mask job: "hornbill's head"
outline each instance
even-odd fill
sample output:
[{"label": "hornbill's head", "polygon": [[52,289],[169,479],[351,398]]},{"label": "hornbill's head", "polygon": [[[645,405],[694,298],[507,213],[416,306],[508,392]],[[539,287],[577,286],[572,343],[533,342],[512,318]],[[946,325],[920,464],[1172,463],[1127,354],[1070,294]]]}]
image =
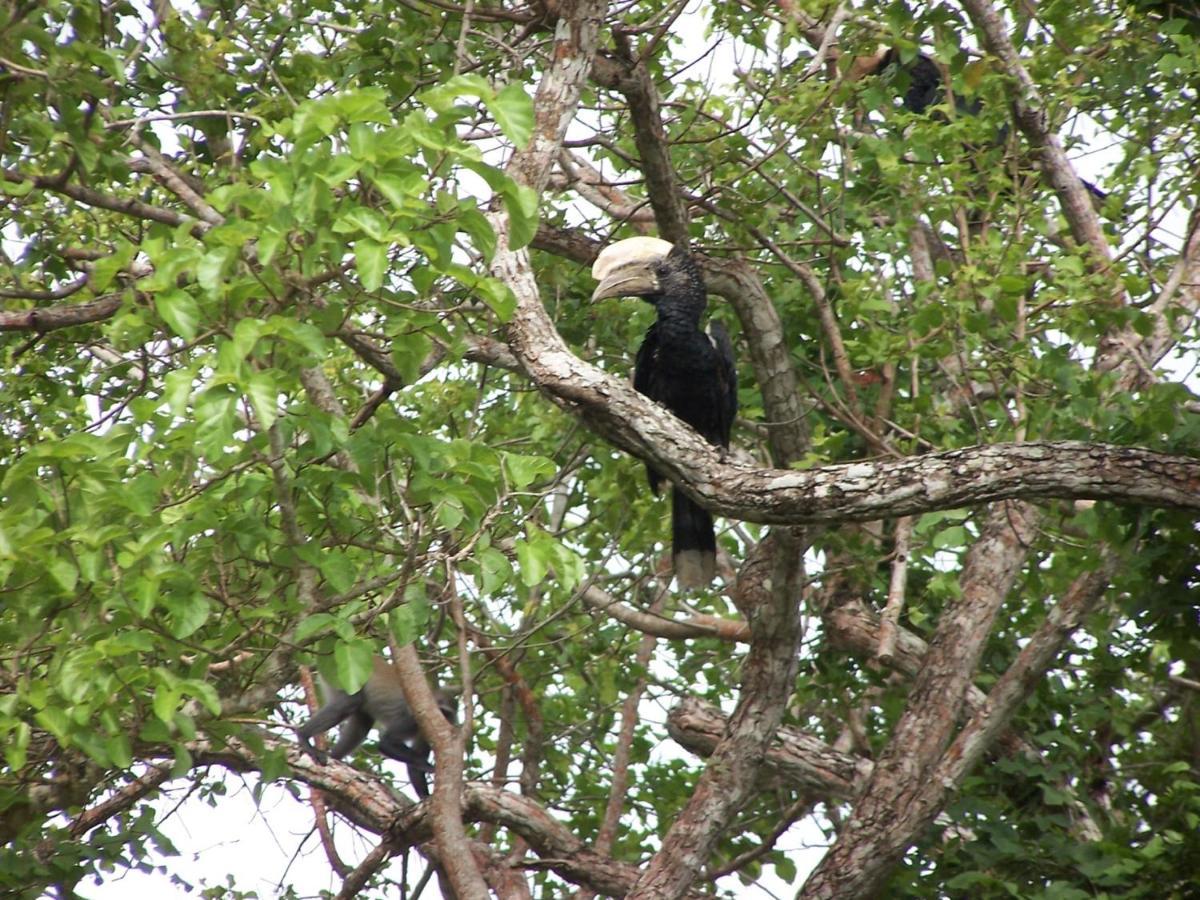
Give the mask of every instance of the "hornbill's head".
[{"label": "hornbill's head", "polygon": [[605,248],[598,256],[593,264],[592,275],[599,283],[592,295],[592,301],[621,296],[637,296],[656,304],[665,294],[682,301],[690,299],[703,305],[705,298],[704,283],[699,271],[687,250],[662,239],[649,237],[634,237],[617,242]]}]

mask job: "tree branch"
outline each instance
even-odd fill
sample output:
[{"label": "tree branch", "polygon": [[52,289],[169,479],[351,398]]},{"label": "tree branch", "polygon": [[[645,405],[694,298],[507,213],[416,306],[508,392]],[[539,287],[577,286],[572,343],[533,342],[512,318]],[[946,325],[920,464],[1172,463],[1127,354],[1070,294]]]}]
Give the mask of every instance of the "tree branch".
[{"label": "tree branch", "polygon": [[415,647],[411,644],[392,647],[392,663],[399,674],[405,698],[423,734],[433,747],[435,755],[435,782],[430,807],[431,823],[439,854],[456,895],[461,900],[488,900],[488,890],[476,863],[463,827],[462,815],[463,765],[463,741],[461,731],[454,729],[444,718],[426,681]]},{"label": "tree branch", "polygon": [[[813,790],[826,800],[849,801],[860,794],[873,769],[872,761],[840,752],[803,731],[785,726],[778,729],[763,757],[764,772],[760,774],[760,782],[781,778],[794,785]],[[712,754],[728,728],[728,719],[719,709],[695,697],[687,697],[668,713],[667,728],[672,739],[691,752],[706,757]]]},{"label": "tree branch", "polygon": [[1023,565],[1041,515],[1022,504],[1003,504],[992,507],[979,539],[971,547],[962,573],[962,599],[943,613],[921,669],[910,692],[908,703],[877,763],[867,788],[830,850],[813,871],[798,895],[799,900],[826,900],[866,896],[875,893],[916,835],[912,823],[898,815],[921,789],[949,741],[967,689],[971,683],[995,616]]},{"label": "tree branch", "polygon": [[1076,442],[1034,442],[973,447],[902,459],[844,464],[801,471],[750,468],[720,461],[720,454],[674,416],[624,384],[572,356],[560,340],[541,307],[522,303],[511,324],[514,351],[536,384],[582,416],[597,433],[654,466],[712,512],[743,520],[779,524],[807,524],[898,516],[1007,499],[1103,499],[1160,506],[1200,507],[1200,460],[1111,445]]},{"label": "tree branch", "polygon": [[3,177],[9,182],[18,184],[31,183],[35,188],[61,194],[87,206],[105,209],[138,218],[154,221],[173,226],[194,223],[193,233],[202,233],[211,226],[170,209],[151,205],[132,198],[115,197],[83,186],[67,183],[45,176],[33,176],[9,169],[3,169]]},{"label": "tree branch", "polygon": [[17,311],[0,311],[0,331],[31,331],[42,333],[108,319],[122,306],[122,294],[115,293],[84,303],[58,305]]},{"label": "tree branch", "polygon": [[[988,0],[963,0],[963,6],[970,17],[985,48],[999,60],[1005,72],[1017,85],[1013,103],[1016,124],[1039,154],[1043,169],[1051,185],[1057,194],[1075,240],[1091,249],[1101,270],[1108,268],[1111,261],[1111,253],[1089,194],[1070,162],[1057,135],[1051,129],[1045,103],[1036,85],[1022,63],[1009,37],[1004,19]],[[1118,300],[1123,300],[1124,291],[1114,277],[1112,287]]]},{"label": "tree branch", "polygon": [[657,612],[644,612],[618,600],[593,584],[584,589],[582,598],[589,606],[646,635],[669,639],[715,638],[724,641],[744,642],[750,639],[750,630],[746,623],[735,619],[696,613],[685,619],[678,619],[666,617]]},{"label": "tree branch", "polygon": [[646,180],[647,195],[652,206],[661,237],[675,244],[689,242],[688,215],[671,160],[660,112],[658,92],[644,59],[634,61],[628,38],[622,35],[618,40],[618,53],[622,62],[615,62],[599,56],[593,70],[593,76],[597,82],[624,95],[628,104],[634,130],[634,139],[640,158],[640,167]]},{"label": "tree branch", "polygon": [[798,654],[803,538],[786,529],[774,529],[741,568],[735,592],[735,604],[747,616],[752,640],[742,670],[739,702],[681,814],[676,818],[628,898],[638,900],[683,897],[703,871],[730,817],[753,794],[765,752],[776,735],[793,684]]}]

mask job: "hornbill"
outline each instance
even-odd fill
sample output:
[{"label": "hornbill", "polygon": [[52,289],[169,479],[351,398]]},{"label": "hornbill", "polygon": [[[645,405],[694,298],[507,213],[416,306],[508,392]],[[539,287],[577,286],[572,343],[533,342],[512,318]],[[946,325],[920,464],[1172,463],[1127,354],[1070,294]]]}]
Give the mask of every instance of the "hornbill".
[{"label": "hornbill", "polygon": [[[706,335],[699,326],[707,301],[704,279],[686,247],[655,238],[637,237],[616,242],[599,253],[591,273],[598,283],[591,300],[634,295],[654,305],[658,315],[636,353],[633,388],[670,410],[715,446],[728,447],[737,404],[737,386],[732,342],[722,323],[713,320]],[[675,575],[682,589],[707,586],[714,578],[716,545],[712,516],[675,486],[672,490],[672,549]],[[663,476],[648,463],[647,472],[651,488],[657,494]]]}]

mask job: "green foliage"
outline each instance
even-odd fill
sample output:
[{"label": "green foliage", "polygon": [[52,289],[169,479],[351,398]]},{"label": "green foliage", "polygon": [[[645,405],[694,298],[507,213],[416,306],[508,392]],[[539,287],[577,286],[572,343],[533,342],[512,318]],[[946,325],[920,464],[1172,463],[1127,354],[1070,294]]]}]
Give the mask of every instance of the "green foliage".
[{"label": "green foliage", "polygon": [[[590,586],[640,610],[654,602],[667,539],[668,502],[645,489],[641,463],[613,450],[503,366],[478,364],[516,308],[510,288],[486,274],[498,247],[494,210],[508,214],[510,248],[530,246],[542,225],[603,237],[634,232],[565,192],[539,196],[504,173],[506,155],[536,139],[533,95],[551,33],[480,4],[475,19],[414,4],[175,5],[147,24],[140,6],[50,2],[0,10],[2,313],[118,303],[111,315],[65,327],[6,332],[0,342],[0,835],[0,888],[32,894],[176,853],[151,806],[139,803],[80,836],[62,826],[158,762],[198,782],[197,760],[231,742],[254,748],[265,781],[294,778],[276,739],[301,715],[293,688],[300,662],[353,692],[387,641],[419,644],[433,680],[457,680],[461,626],[478,695],[469,777],[487,779],[499,749],[541,754],[534,798],[585,842],[600,834],[624,699],[647,678],[614,858],[641,865],[691,796],[702,764],[667,740],[661,711],[686,694],[733,707],[746,647],[714,638],[660,642],[648,668],[633,664],[641,635],[580,599]],[[1132,394],[1091,364],[1116,329],[1151,334],[1155,300],[1178,257],[1175,209],[1192,204],[1198,72],[1195,20],[1168,4],[1040,4],[1019,48],[1060,132],[1110,141],[1098,211],[1117,258],[1105,272],[1075,243],[1008,112],[1015,87],[977,47],[958,9],[898,2],[856,11],[841,27],[837,65],[817,68],[801,12],[827,22],[828,3],[718,3],[705,10],[714,40],[739,52],[736,78],[710,78],[675,28],[650,41],[670,10],[660,2],[622,8],[623,33],[657,83],[672,160],[691,202],[693,243],[712,257],[746,257],[774,302],[806,406],[807,454],[784,463],[800,467],[1022,439],[1084,439],[1196,453],[1195,384],[1177,373],[1195,361],[1195,326],[1179,320],[1184,361]],[[1186,515],[1054,505],[986,647],[976,686],[988,690],[1078,575],[1094,566],[1098,544],[1139,541],[1108,596],[1011,726],[1033,755],[997,754],[966,781],[941,822],[893,873],[887,896],[1187,897],[1200,862],[1200,779],[1196,762],[1200,537]],[[907,701],[907,683],[831,645],[814,608],[787,723],[832,743],[863,722],[855,753],[878,754]],[[531,250],[542,298],[566,341],[586,359],[624,377],[653,312],[635,301],[586,302],[592,286],[580,262]],[[914,524],[903,626],[924,639],[961,597],[961,564],[979,532],[979,509],[925,513]],[[570,139],[632,209],[649,199],[624,98],[592,85]],[[811,555],[815,597],[830,559],[846,592],[878,610],[888,594],[894,522],[825,530]],[[906,61],[931,53],[974,115],[945,102],[926,115],[903,109],[904,73],[844,78],[850,58],[884,42]],[[754,377],[755,337],[717,300],[738,347],[741,413],[734,444],[765,463],[776,420]],[[714,851],[714,867],[756,850],[800,796],[777,778],[738,813]],[[735,877],[800,883],[811,864],[789,834]],[[836,371],[814,293],[778,255],[810,267],[840,327],[853,386]],[[669,601],[661,615],[740,617],[730,598],[715,591]],[[718,538],[736,567],[763,530],[740,522]],[[567,893],[555,874],[530,875],[543,897]],[[806,831],[831,827],[838,804],[826,801]],[[919,233],[931,248],[926,272],[914,262]],[[246,893],[214,877],[212,896]],[[1083,840],[1083,813],[1099,834]]]}]

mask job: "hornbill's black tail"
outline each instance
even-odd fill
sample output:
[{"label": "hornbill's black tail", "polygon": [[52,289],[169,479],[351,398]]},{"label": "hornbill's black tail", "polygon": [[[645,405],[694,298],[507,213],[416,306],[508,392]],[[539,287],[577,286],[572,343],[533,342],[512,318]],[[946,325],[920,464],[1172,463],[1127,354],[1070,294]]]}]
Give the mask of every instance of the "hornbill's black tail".
[{"label": "hornbill's black tail", "polygon": [[706,587],[712,582],[715,574],[715,556],[716,546],[713,519],[705,509],[692,502],[686,495],[676,488],[672,488],[672,548],[675,576],[680,587],[690,589]]}]

